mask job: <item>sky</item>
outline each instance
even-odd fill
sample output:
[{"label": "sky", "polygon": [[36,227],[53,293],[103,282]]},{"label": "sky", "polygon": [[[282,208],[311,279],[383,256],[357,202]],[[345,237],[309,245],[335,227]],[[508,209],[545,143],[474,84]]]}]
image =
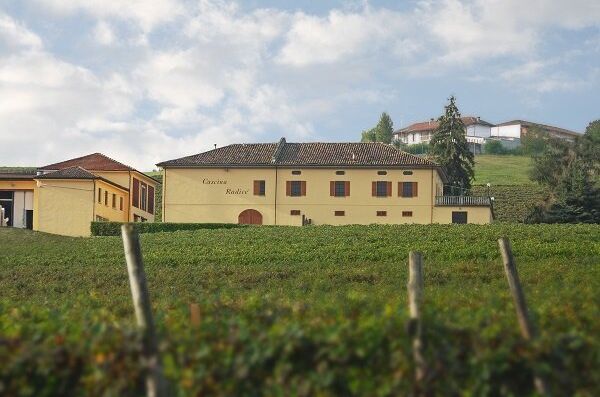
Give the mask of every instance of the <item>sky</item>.
[{"label": "sky", "polygon": [[455,94],[461,114],[478,116],[492,124],[520,118],[583,132],[590,121],[600,118],[600,0],[505,0],[333,1],[109,0],[0,0],[0,165],[39,166],[98,151],[141,170],[152,170],[157,162],[193,154],[231,143],[276,142],[283,136],[289,141],[357,141],[362,131],[375,125],[382,111],[389,112],[396,128],[440,116],[449,96]]}]

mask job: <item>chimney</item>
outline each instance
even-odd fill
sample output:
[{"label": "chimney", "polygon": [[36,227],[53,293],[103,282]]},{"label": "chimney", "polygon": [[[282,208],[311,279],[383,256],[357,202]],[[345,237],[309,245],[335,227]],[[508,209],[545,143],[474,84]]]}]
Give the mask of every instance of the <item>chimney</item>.
[{"label": "chimney", "polygon": [[215,150],[217,148],[217,144],[215,142],[214,147]]}]

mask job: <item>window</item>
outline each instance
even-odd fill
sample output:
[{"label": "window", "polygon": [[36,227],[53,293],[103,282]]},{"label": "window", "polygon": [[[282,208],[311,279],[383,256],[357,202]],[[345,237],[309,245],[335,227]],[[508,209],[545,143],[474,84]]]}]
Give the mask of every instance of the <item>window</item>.
[{"label": "window", "polygon": [[413,171],[403,171],[403,175],[413,175]]},{"label": "window", "polygon": [[255,180],[254,183],[254,195],[263,196],[265,196],[265,181],[263,180]]},{"label": "window", "polygon": [[122,212],[123,208],[123,197],[119,197],[119,208]]},{"label": "window", "polygon": [[345,211],[334,211],[334,216],[345,216]]},{"label": "window", "polygon": [[387,171],[378,171],[377,174],[380,175],[387,175]]},{"label": "window", "polygon": [[339,197],[345,197],[350,195],[350,182],[348,181],[330,181],[330,196]]},{"label": "window", "polygon": [[139,199],[139,192],[140,182],[137,178],[133,178],[133,184],[132,201],[132,205],[137,208],[140,208]]},{"label": "window", "polygon": [[301,212],[299,211],[301,210],[291,210],[290,213],[290,215],[297,216],[299,216]]},{"label": "window", "polygon": [[387,216],[387,211],[376,211],[376,215],[379,216]]},{"label": "window", "polygon": [[402,217],[411,217],[413,216],[413,212],[411,211],[402,211]]},{"label": "window", "polygon": [[112,194],[112,208],[116,209],[116,194]]},{"label": "window", "polygon": [[98,188],[98,199],[97,199],[100,204],[102,203],[102,189],[100,188]]},{"label": "window", "polygon": [[141,185],[140,196],[141,205],[140,208],[145,211],[147,210],[147,185],[143,182],[141,182],[140,185]]},{"label": "window", "polygon": [[378,181],[376,182],[372,182],[372,196],[379,197],[386,197],[391,196],[391,190],[392,190],[391,186],[392,182],[386,181]]},{"label": "window", "polygon": [[295,197],[300,196],[306,196],[306,181],[287,181],[286,184],[286,195]]},{"label": "window", "polygon": [[109,221],[109,219],[102,217],[98,215],[96,215],[96,221],[99,222],[105,222]]},{"label": "window", "polygon": [[293,170],[295,171],[292,171],[292,175],[301,175],[301,171],[297,170]]},{"label": "window", "polygon": [[345,175],[345,171],[336,171],[336,175]]},{"label": "window", "polygon": [[418,183],[416,182],[399,182],[398,187],[398,192],[399,196],[407,198],[414,197],[416,197],[418,192]]},{"label": "window", "polygon": [[108,191],[105,191],[104,194],[104,203],[107,207],[108,205]]},{"label": "window", "polygon": [[455,224],[466,224],[467,222],[467,212],[465,211],[453,211],[452,214],[452,223]]},{"label": "window", "polygon": [[148,185],[148,207],[147,211],[152,214],[154,214],[154,208],[155,204],[154,200],[155,194],[155,190],[153,186]]}]

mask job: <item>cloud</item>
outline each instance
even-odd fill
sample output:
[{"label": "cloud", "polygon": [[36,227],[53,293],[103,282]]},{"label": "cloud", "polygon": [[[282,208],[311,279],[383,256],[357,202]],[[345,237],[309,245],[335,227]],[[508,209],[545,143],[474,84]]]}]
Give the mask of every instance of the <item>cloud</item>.
[{"label": "cloud", "polygon": [[23,24],[19,23],[7,15],[0,12],[0,51],[4,48],[5,50],[26,49],[40,49],[42,46],[42,41],[39,36],[27,29]]},{"label": "cloud", "polygon": [[103,19],[110,17],[113,18],[135,21],[145,31],[149,31],[158,25],[171,21],[184,12],[185,8],[178,0],[104,0],[100,1],[88,0],[33,0],[55,13],[66,15],[73,14],[77,12],[85,12],[96,18]]},{"label": "cloud", "polygon": [[103,21],[99,21],[96,25],[94,29],[93,34],[94,38],[99,44],[108,46],[114,43],[116,39],[115,33],[113,31],[111,27],[107,22]]}]

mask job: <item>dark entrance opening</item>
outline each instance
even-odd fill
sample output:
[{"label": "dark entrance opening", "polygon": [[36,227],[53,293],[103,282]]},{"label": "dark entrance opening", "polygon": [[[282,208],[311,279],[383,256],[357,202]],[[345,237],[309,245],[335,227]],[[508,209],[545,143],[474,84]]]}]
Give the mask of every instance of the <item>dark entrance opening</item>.
[{"label": "dark entrance opening", "polygon": [[467,212],[465,211],[453,211],[452,214],[452,223],[457,224],[466,224],[467,222]]},{"label": "dark entrance opening", "polygon": [[8,218],[7,226],[13,226],[13,205],[14,191],[0,191],[0,205],[5,211],[5,218]]},{"label": "dark entrance opening", "polygon": [[26,228],[32,230],[33,228],[33,210],[26,210]]}]

